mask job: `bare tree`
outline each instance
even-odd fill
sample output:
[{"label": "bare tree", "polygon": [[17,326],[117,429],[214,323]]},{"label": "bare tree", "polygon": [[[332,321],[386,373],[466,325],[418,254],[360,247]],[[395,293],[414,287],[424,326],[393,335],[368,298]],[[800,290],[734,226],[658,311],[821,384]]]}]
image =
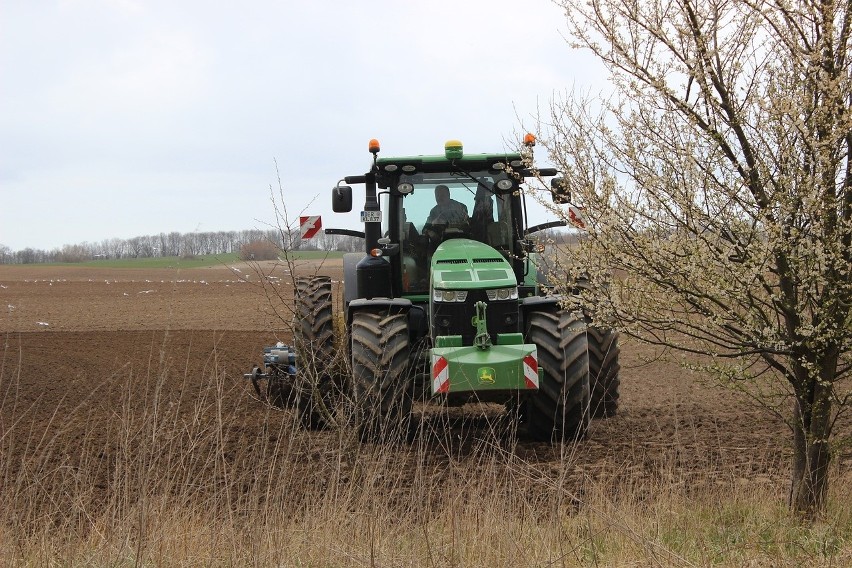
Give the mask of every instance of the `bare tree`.
[{"label": "bare tree", "polygon": [[802,0],[676,0],[648,2],[629,0],[563,0],[573,45],[590,50],[608,68],[615,94],[604,102],[566,98],[553,103],[550,132],[543,136],[554,161],[562,168],[577,203],[584,205],[589,234],[572,253],[572,261],[602,286],[593,301],[598,317],[610,319],[630,334],[659,345],[709,355],[708,368],[731,381],[754,386],[756,377],[773,377],[795,400],[793,416],[789,416],[794,451],[790,503],[795,510],[808,514],[819,513],[826,499],[832,430],[839,412],[849,403],[850,331],[852,324],[852,194],[849,48],[852,8],[849,2]]},{"label": "bare tree", "polygon": [[12,263],[14,257],[11,248],[5,245],[0,244],[0,264],[8,264]]},{"label": "bare tree", "polygon": [[178,256],[182,255],[181,244],[184,236],[178,232],[173,231],[164,236],[161,256]]},{"label": "bare tree", "polygon": [[327,251],[336,250],[339,238],[340,237],[336,235],[326,234],[325,231],[321,231],[315,239],[317,243],[319,249]]},{"label": "bare tree", "polygon": [[141,236],[140,255],[145,258],[150,258],[156,256],[157,244],[157,238],[152,235]]},{"label": "bare tree", "polygon": [[125,243],[129,253],[130,257],[134,258],[138,258],[143,255],[143,238],[138,236],[126,240]]},{"label": "bare tree", "polygon": [[122,248],[124,247],[124,243],[119,238],[104,239],[99,246],[100,253],[110,258],[120,258],[122,253]]}]

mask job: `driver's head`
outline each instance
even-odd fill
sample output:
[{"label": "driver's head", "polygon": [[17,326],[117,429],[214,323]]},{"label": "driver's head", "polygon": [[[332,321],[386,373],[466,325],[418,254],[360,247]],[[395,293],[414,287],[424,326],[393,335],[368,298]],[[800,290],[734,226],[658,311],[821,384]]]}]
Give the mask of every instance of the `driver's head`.
[{"label": "driver's head", "polygon": [[442,184],[435,187],[435,199],[438,204],[443,204],[447,203],[450,199],[450,195],[448,186]]}]

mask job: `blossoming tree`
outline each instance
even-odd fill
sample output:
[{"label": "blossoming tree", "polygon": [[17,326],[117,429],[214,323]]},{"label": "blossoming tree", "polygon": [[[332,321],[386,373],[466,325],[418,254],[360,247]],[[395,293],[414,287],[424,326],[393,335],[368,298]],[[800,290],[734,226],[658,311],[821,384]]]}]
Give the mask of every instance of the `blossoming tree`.
[{"label": "blossoming tree", "polygon": [[598,293],[588,297],[598,318],[610,320],[626,332],[656,344],[707,355],[705,367],[732,381],[775,378],[795,400],[790,418],[794,447],[791,505],[797,512],[816,513],[823,507],[828,481],[832,427],[839,411],[847,404],[852,322],[852,139],[850,42],[852,3],[824,0],[563,0],[572,45],[590,50],[609,70],[613,94],[593,101],[569,97],[555,101],[542,139],[563,172],[574,202],[583,206],[588,235],[571,253],[571,262],[588,274]]}]

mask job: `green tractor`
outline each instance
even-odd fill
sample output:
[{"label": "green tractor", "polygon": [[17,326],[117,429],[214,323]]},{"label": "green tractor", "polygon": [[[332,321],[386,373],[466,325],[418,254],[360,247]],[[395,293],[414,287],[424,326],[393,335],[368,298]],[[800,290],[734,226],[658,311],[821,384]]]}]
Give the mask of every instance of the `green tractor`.
[{"label": "green tractor", "polygon": [[[326,233],[363,237],[366,253],[345,254],[343,296],[345,337],[335,342],[330,277],[301,278],[297,283],[295,345],[300,364],[287,346],[266,349],[264,369],[255,368],[249,376],[255,383],[266,378],[269,397],[296,407],[305,427],[320,427],[335,422],[335,411],[345,406],[362,440],[380,441],[409,427],[412,401],[433,400],[451,406],[474,402],[504,403],[511,416],[525,422],[529,437],[543,441],[563,441],[584,437],[591,417],[614,415],[619,402],[618,336],[614,331],[596,326],[584,312],[567,310],[551,291],[536,264],[537,256],[530,234],[565,223],[556,222],[527,227],[523,187],[525,178],[555,177],[556,170],[532,168],[533,137],[527,134],[523,153],[465,155],[460,141],[448,141],[443,155],[380,158],[378,141],[371,141],[372,164],[367,174],[345,177],[331,192],[334,212],[351,212],[354,184],[364,184],[366,197],[361,217],[365,230],[327,229]],[[556,177],[550,183],[554,202],[565,203],[571,197]],[[330,364],[337,352],[345,353],[347,365]]]}]

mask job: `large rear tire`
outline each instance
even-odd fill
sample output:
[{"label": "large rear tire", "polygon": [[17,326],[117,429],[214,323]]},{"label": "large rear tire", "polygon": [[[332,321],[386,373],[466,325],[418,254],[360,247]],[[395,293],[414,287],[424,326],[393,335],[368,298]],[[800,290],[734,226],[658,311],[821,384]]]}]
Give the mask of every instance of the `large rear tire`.
[{"label": "large rear tire", "polygon": [[292,396],[301,423],[308,429],[319,429],[333,425],[335,421],[335,412],[342,394],[335,348],[331,278],[327,276],[314,276],[296,278],[294,340],[297,357],[297,374]]},{"label": "large rear tire", "polygon": [[612,417],[617,413],[620,395],[619,362],[620,349],[618,343],[619,335],[617,331],[610,329],[594,327],[588,327],[588,334],[591,399],[592,418]]},{"label": "large rear tire", "polygon": [[410,423],[411,405],[412,375],[409,371],[409,357],[410,349],[407,316],[384,308],[371,308],[356,311],[352,316],[351,333],[351,345],[353,384],[354,420],[360,439],[369,442],[388,442],[395,436],[407,436]]},{"label": "large rear tire", "polygon": [[527,341],[537,346],[539,368],[543,370],[538,391],[529,398],[527,406],[528,431],[531,437],[536,440],[561,442],[579,439],[585,436],[589,424],[590,414],[589,358],[586,324],[582,315],[564,311],[548,312],[531,312],[527,320]]}]

